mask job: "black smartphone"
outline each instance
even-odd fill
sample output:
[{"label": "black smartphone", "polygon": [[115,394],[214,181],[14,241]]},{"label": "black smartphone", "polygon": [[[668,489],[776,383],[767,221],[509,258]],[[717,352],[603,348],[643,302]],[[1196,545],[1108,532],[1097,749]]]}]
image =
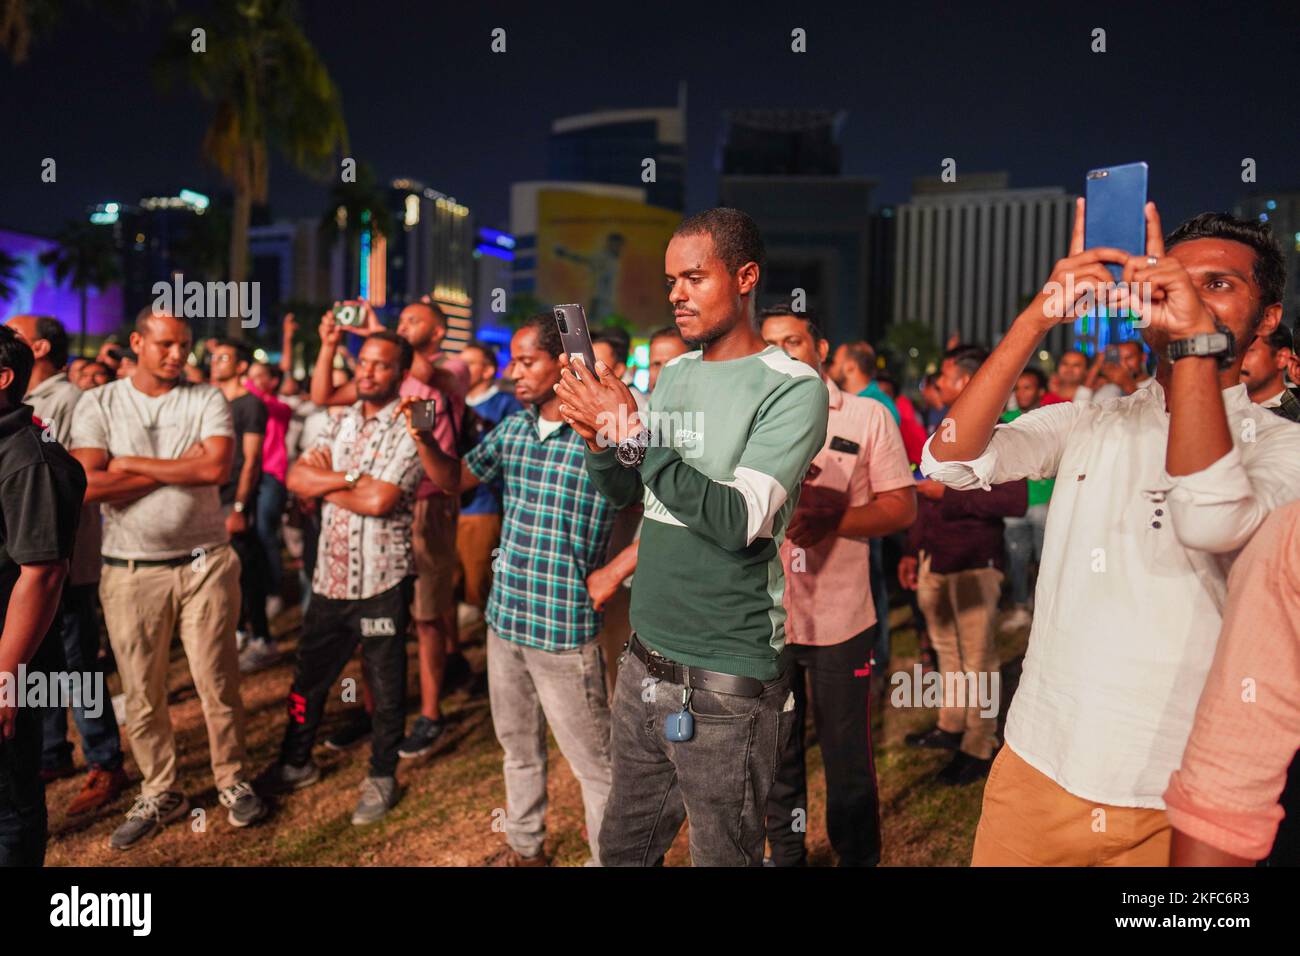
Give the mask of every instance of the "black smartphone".
[{"label": "black smartphone", "polygon": [[418,431],[430,432],[434,429],[436,420],[436,400],[420,400],[411,405],[411,424]]},{"label": "black smartphone", "polygon": [[584,308],[579,304],[563,304],[554,306],[553,311],[561,337],[563,348],[571,363],[570,367],[581,377],[575,360],[580,358],[594,376],[596,360]]},{"label": "black smartphone", "polygon": [[[1145,253],[1146,227],[1144,208],[1147,200],[1148,166],[1144,161],[1130,164],[1089,170],[1085,182],[1085,249],[1103,246],[1116,248],[1133,255],[1141,255]],[[1117,281],[1121,278],[1122,266],[1106,263],[1107,267]]]},{"label": "black smartphone", "polygon": [[1120,362],[1120,356],[1118,346],[1114,345],[1110,345],[1105,348],[1104,355],[1104,361],[1108,364],[1118,365]]},{"label": "black smartphone", "polygon": [[338,325],[353,328],[365,327],[366,321],[365,309],[360,303],[350,302],[342,302],[334,307],[333,312],[335,320]]}]

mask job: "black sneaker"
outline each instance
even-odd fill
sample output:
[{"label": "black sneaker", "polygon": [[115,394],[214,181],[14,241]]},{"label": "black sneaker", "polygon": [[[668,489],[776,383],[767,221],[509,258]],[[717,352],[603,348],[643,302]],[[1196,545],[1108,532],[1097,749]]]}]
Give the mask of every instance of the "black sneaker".
[{"label": "black sneaker", "polygon": [[963,734],[954,732],[948,732],[936,727],[927,731],[908,734],[904,737],[906,745],[929,749],[942,749],[957,750],[960,746]]},{"label": "black sneaker", "polygon": [[398,751],[399,758],[412,759],[428,753],[445,730],[445,719],[432,720],[422,715],[416,719],[411,732],[400,745]]},{"label": "black sneaker", "polygon": [[313,785],[321,779],[320,767],[310,760],[299,768],[283,762],[278,762],[267,768],[258,782],[269,790],[280,793],[303,789]]},{"label": "black sneaker", "polygon": [[324,741],[323,745],[330,750],[343,751],[350,749],[358,744],[372,733],[372,724],[370,716],[363,709],[359,709],[350,716],[345,724]]},{"label": "black sneaker", "polygon": [[220,791],[218,795],[219,801],[228,811],[227,819],[231,826],[239,828],[248,826],[259,821],[267,816],[269,808],[257,795],[248,783],[241,781]]},{"label": "black sneaker", "polygon": [[187,797],[182,793],[169,791],[156,796],[139,795],[128,812],[126,821],[112,833],[109,846],[114,849],[123,850],[130,848],[149,835],[188,812],[189,806]]},{"label": "black sneaker", "polygon": [[974,782],[987,776],[992,764],[992,759],[979,759],[958,750],[951,762],[937,774],[936,779],[941,784],[952,786],[960,786]]}]

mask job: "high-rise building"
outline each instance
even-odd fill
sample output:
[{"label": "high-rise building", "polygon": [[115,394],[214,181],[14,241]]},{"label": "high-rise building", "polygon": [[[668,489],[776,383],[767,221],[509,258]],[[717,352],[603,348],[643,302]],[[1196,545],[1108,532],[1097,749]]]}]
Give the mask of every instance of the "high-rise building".
[{"label": "high-rise building", "polygon": [[1294,332],[1300,322],[1300,192],[1258,194],[1238,200],[1233,213],[1240,218],[1257,220],[1268,223],[1284,254],[1286,261],[1287,284],[1284,296],[1283,320]]},{"label": "high-rise building", "polygon": [[[1005,174],[975,175],[950,184],[927,178],[915,181],[912,199],[895,210],[895,258],[892,321],[919,321],[931,327],[939,345],[955,333],[964,341],[993,346],[1048,277],[1055,262],[1067,252],[1075,199],[1059,187],[1007,189]],[[1056,352],[1070,344],[1073,335],[1068,327],[1059,327],[1051,332],[1044,347]]]},{"label": "high-rise building", "polygon": [[512,270],[517,242],[512,234],[495,229],[480,226],[473,256],[475,275],[475,287],[473,299],[473,315],[476,337],[499,345],[509,340],[510,330],[503,322],[503,313],[507,310],[512,278]]},{"label": "high-rise building", "polygon": [[[624,186],[644,187],[647,203],[681,212],[685,201],[685,94],[683,85],[676,107],[608,110],[562,118],[554,121],[548,144],[547,179],[559,181],[600,183]],[[646,160],[653,160],[654,179],[647,179],[649,167]]]},{"label": "high-rise building", "polygon": [[719,155],[722,172],[720,204],[742,210],[754,219],[763,233],[768,262],[760,294],[761,306],[802,297],[806,310],[817,317],[833,343],[862,338],[868,331],[868,291],[871,285],[872,239],[871,193],[875,180],[841,175],[841,136],[847,114],[838,110],[736,110],[725,112]]}]

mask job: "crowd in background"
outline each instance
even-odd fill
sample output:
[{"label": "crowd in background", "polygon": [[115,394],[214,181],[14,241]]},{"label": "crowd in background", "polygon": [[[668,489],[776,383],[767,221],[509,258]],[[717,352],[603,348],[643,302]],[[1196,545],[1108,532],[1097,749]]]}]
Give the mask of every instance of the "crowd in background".
[{"label": "crowd in background", "polygon": [[[98,715],[73,706],[85,768],[75,762],[64,708],[45,710],[35,745],[5,761],[37,763],[42,781],[87,771],[68,815],[103,809],[129,788],[121,738],[128,740],[141,787],[111,845],[126,850],[190,810],[180,786],[165,682],[173,641],[179,637],[202,705],[213,777],[230,826],[251,826],[272,813],[267,794],[305,789],[321,779],[311,753],[343,668],[360,649],[364,678],[361,700],[323,745],[345,750],[370,737],[372,755],[351,822],[373,824],[397,804],[399,763],[432,753],[445,731],[444,695],[474,681],[462,642],[479,620],[487,620],[487,692],[505,760],[507,865],[544,865],[548,726],[581,785],[593,861],[656,863],[688,813],[696,863],[758,862],[804,864],[804,830],[790,823],[807,805],[804,722],[811,715],[825,764],[829,839],[842,865],[874,865],[881,859],[880,805],[868,714],[888,699],[891,606],[910,607],[926,672],[1000,674],[997,634],[1034,627],[1027,673],[1005,730],[995,707],[945,694],[934,727],[906,736],[909,745],[953,752],[936,781],[957,787],[1002,772],[987,798],[975,855],[987,862],[1078,862],[1079,856],[1044,857],[1015,802],[1038,799],[1044,828],[1072,826],[1067,801],[1106,807],[1144,835],[1108,860],[1151,863],[1170,851],[1163,793],[1174,825],[1246,859],[1263,859],[1273,845],[1268,823],[1204,811],[1206,766],[1177,767],[1196,715],[1190,755],[1203,757],[1221,720],[1195,711],[1220,627],[1251,628],[1274,613],[1244,594],[1265,584],[1295,533],[1295,523],[1193,546],[1157,534],[1178,508],[1195,509],[1207,528],[1254,525],[1290,498],[1257,491],[1265,473],[1279,483],[1293,475],[1300,366],[1290,331],[1274,317],[1244,352],[1227,416],[1252,434],[1191,489],[1154,487],[1170,425],[1154,357],[1138,337],[1092,355],[1070,349],[1043,367],[951,340],[937,368],[914,383],[889,370],[868,342],[829,343],[815,317],[782,304],[751,315],[756,341],[711,403],[684,399],[708,371],[675,325],[649,337],[649,392],[634,388],[628,334],[612,327],[593,336],[601,373],[594,384],[574,376],[550,315],[530,317],[513,335],[505,369],[494,347],[478,342],[445,351],[446,317],[430,298],[404,307],[393,331],[367,306],[360,328],[320,317],[320,350],[309,378],[291,374],[296,318],[286,315],[280,361],[258,360],[242,340],[193,341],[187,322],[147,309],[136,320],[128,348],[108,340],[94,358],[70,356],[67,332],[55,317],[17,316],[0,339],[0,369],[19,370],[5,387],[6,441],[25,434],[25,413],[81,464],[87,489],[36,559],[72,558],[42,653],[74,671],[117,670],[123,693]],[[583,424],[584,389],[628,396],[640,413],[703,406],[706,429],[762,406],[773,436],[729,462],[740,511],[729,513],[680,470],[690,454],[668,461],[643,447],[640,484],[602,454]],[[715,625],[718,633],[768,633],[767,560],[783,572],[784,654],[770,662],[657,634],[653,596],[679,629],[715,627],[686,613],[692,595],[661,592],[666,552],[684,567],[694,560],[672,535],[688,528],[719,551],[698,572],[758,601]],[[248,764],[240,678],[283,660],[281,624],[294,604],[303,615],[279,759],[259,774]],[[1177,633],[1204,632],[1199,668],[1153,678],[1146,666],[1165,651],[1108,642],[1110,623],[1146,605],[1175,614]],[[757,806],[720,772],[739,746],[735,719],[770,713],[772,767]],[[46,808],[38,787],[17,793],[0,813],[0,861],[35,862],[43,855]],[[660,752],[631,751],[634,706],[659,723],[686,715],[693,726]],[[1091,673],[1130,675],[1093,693],[1103,715],[1072,709]],[[1179,696],[1175,714],[1125,715],[1131,697]],[[935,456],[953,419],[988,444]],[[1252,237],[1204,222],[1185,243],[1226,237],[1267,258]],[[715,217],[678,231],[723,244],[729,224]],[[418,706],[408,714],[408,639],[415,640]],[[645,803],[660,772],[677,810]],[[631,701],[648,682],[675,688],[669,699]],[[1212,559],[1248,545],[1230,580]],[[1225,635],[1219,645],[1267,670],[1269,663]],[[1163,742],[1150,737],[1161,718],[1186,725]],[[1220,658],[1209,681],[1229,686],[1237,672]],[[680,316],[709,307],[673,292]],[[1225,511],[1254,487],[1256,511]],[[1009,383],[1009,397],[972,388],[989,380]],[[691,669],[732,687],[715,694]],[[5,574],[26,562],[10,543]]]}]

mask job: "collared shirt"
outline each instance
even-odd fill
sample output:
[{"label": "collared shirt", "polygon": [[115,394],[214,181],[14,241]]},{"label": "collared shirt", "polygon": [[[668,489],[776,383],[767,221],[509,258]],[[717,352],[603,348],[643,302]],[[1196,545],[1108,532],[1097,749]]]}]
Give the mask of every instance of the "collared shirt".
[{"label": "collared shirt", "polygon": [[[68,380],[66,373],[60,372],[45,380],[29,392],[25,400],[33,409],[36,415],[63,447],[68,449],[75,406],[83,394],[82,390]],[[69,569],[68,582],[73,585],[93,583],[99,581],[101,565],[102,527],[98,504],[83,505]]]},{"label": "collared shirt", "polygon": [[[832,533],[806,549],[784,538],[780,550],[785,573],[786,642],[825,647],[843,642],[872,626],[877,621],[869,579],[870,539],[842,537]],[[881,404],[859,396],[846,394],[828,379],[829,407],[826,441],[811,463],[819,470],[802,485],[846,494],[848,508],[866,505],[881,492],[915,485],[900,433]]]},{"label": "collared shirt", "polygon": [[873,380],[863,389],[857,393],[858,396],[875,400],[886,407],[896,424],[901,424],[901,415],[894,401],[882,390],[877,382]]},{"label": "collared shirt", "polygon": [[499,559],[494,562],[493,580],[485,615],[489,625],[502,639],[554,652],[575,648],[596,637],[601,627],[601,615],[593,610],[585,578],[603,562],[615,510],[587,475],[585,441],[562,420],[543,436],[536,409],[531,407],[502,419],[463,459],[481,482],[503,480],[503,513]]},{"label": "collared shirt", "polygon": [[1290,389],[1283,388],[1277,395],[1258,403],[1262,408],[1266,408],[1283,418],[1293,422],[1300,421],[1300,401]]},{"label": "collared shirt", "polygon": [[1161,808],[1170,773],[1178,766],[1218,638],[1230,561],[1271,511],[1300,495],[1300,427],[1250,403],[1243,384],[1222,391],[1233,449],[1201,472],[1173,478],[1164,469],[1170,422],[1163,388],[1155,382],[1127,397],[1091,405],[1068,403],[1038,409],[996,427],[984,454],[969,462],[937,462],[926,445],[922,465],[928,475],[952,488],[970,489],[1019,478],[1056,478],[1035,599],[1036,608],[1023,674],[1008,716],[1005,740],[1017,754],[1075,796],[1118,806]]},{"label": "collared shirt", "polygon": [[367,419],[360,401],[332,421],[315,446],[329,448],[334,471],[357,472],[397,486],[401,492],[397,505],[384,516],[364,516],[325,500],[323,505],[317,563],[312,586],[313,592],[332,599],[359,600],[369,598],[397,586],[406,577],[414,573],[411,534],[416,489],[423,474],[415,444],[406,430],[404,416],[395,416],[397,398]]}]

